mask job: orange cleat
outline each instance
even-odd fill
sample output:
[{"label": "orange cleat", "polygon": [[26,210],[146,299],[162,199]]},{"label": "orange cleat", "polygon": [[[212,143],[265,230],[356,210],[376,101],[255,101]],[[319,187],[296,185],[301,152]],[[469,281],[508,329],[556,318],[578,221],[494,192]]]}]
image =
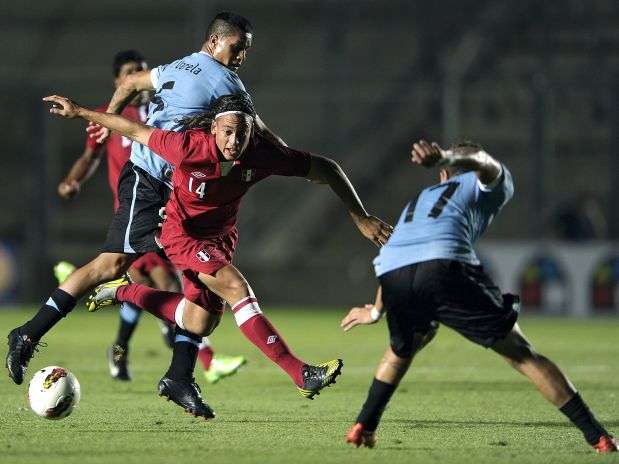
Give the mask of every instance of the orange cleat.
[{"label": "orange cleat", "polygon": [[619,451],[619,447],[617,442],[614,437],[608,435],[604,435],[600,437],[600,438],[597,444],[593,446],[597,453],[610,453]]},{"label": "orange cleat", "polygon": [[363,424],[357,422],[348,432],[346,438],[346,442],[355,445],[357,448],[363,445],[369,448],[373,448],[376,443],[376,436],[375,431],[370,431],[364,430]]}]

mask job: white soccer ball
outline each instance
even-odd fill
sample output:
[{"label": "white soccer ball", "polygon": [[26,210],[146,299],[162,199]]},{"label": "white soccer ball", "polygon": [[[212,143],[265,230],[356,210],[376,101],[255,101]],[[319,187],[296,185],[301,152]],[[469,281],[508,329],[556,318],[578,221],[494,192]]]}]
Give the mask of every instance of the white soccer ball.
[{"label": "white soccer ball", "polygon": [[58,366],[48,366],[36,372],[29,384],[28,393],[28,397],[31,409],[38,415],[45,418],[54,420],[61,419],[70,415],[79,402],[80,398],[80,385],[76,377],[70,371]]}]

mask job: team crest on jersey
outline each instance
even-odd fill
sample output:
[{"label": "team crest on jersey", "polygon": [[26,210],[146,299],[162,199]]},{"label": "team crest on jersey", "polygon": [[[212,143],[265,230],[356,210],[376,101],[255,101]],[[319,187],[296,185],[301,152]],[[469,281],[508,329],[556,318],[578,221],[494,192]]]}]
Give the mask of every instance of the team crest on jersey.
[{"label": "team crest on jersey", "polygon": [[208,176],[204,173],[199,171],[195,171],[191,173],[191,175],[197,178],[203,178]]},{"label": "team crest on jersey", "polygon": [[208,262],[210,259],[210,255],[204,250],[200,250],[196,255],[196,256],[200,262]]},{"label": "team crest on jersey", "polygon": [[242,180],[246,182],[251,182],[255,177],[255,171],[252,169],[245,169],[247,170],[243,170],[241,176]]}]

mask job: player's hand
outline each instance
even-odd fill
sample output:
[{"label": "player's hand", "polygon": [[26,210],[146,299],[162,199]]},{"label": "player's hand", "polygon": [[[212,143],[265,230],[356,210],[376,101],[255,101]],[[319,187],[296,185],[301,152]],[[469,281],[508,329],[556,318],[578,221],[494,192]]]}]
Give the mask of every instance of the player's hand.
[{"label": "player's hand", "polygon": [[111,130],[98,124],[91,122],[90,121],[86,129],[86,131],[90,138],[94,138],[97,143],[103,144],[110,135],[111,134]]},{"label": "player's hand", "polygon": [[446,152],[438,144],[434,143],[430,144],[424,140],[414,143],[411,153],[411,161],[416,164],[419,164],[427,168],[436,166],[437,165],[444,161]]},{"label": "player's hand", "polygon": [[60,197],[66,200],[72,199],[79,194],[80,190],[80,185],[78,181],[73,180],[68,182],[62,181],[58,186],[57,190]]},{"label": "player's hand", "polygon": [[362,235],[379,247],[385,244],[393,232],[393,227],[375,216],[352,216],[355,223]]},{"label": "player's hand", "polygon": [[367,304],[363,307],[355,307],[350,310],[346,317],[343,318],[339,326],[346,332],[358,325],[368,325],[376,323],[378,320],[373,320],[371,316],[371,311],[374,306],[370,304]]},{"label": "player's hand", "polygon": [[66,97],[55,95],[43,97],[43,101],[50,102],[52,103],[52,107],[49,110],[49,112],[66,118],[71,119],[75,118],[79,116],[79,110],[82,108],[75,102]]}]

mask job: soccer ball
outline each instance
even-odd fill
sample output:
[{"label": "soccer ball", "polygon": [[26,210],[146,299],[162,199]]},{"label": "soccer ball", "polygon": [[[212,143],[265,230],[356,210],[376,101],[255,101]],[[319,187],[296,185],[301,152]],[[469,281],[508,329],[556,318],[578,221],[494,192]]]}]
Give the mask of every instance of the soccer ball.
[{"label": "soccer ball", "polygon": [[29,384],[28,393],[28,397],[31,409],[38,415],[45,418],[54,420],[61,419],[70,415],[79,402],[80,398],[80,385],[77,379],[70,371],[58,366],[48,366],[36,372]]}]

